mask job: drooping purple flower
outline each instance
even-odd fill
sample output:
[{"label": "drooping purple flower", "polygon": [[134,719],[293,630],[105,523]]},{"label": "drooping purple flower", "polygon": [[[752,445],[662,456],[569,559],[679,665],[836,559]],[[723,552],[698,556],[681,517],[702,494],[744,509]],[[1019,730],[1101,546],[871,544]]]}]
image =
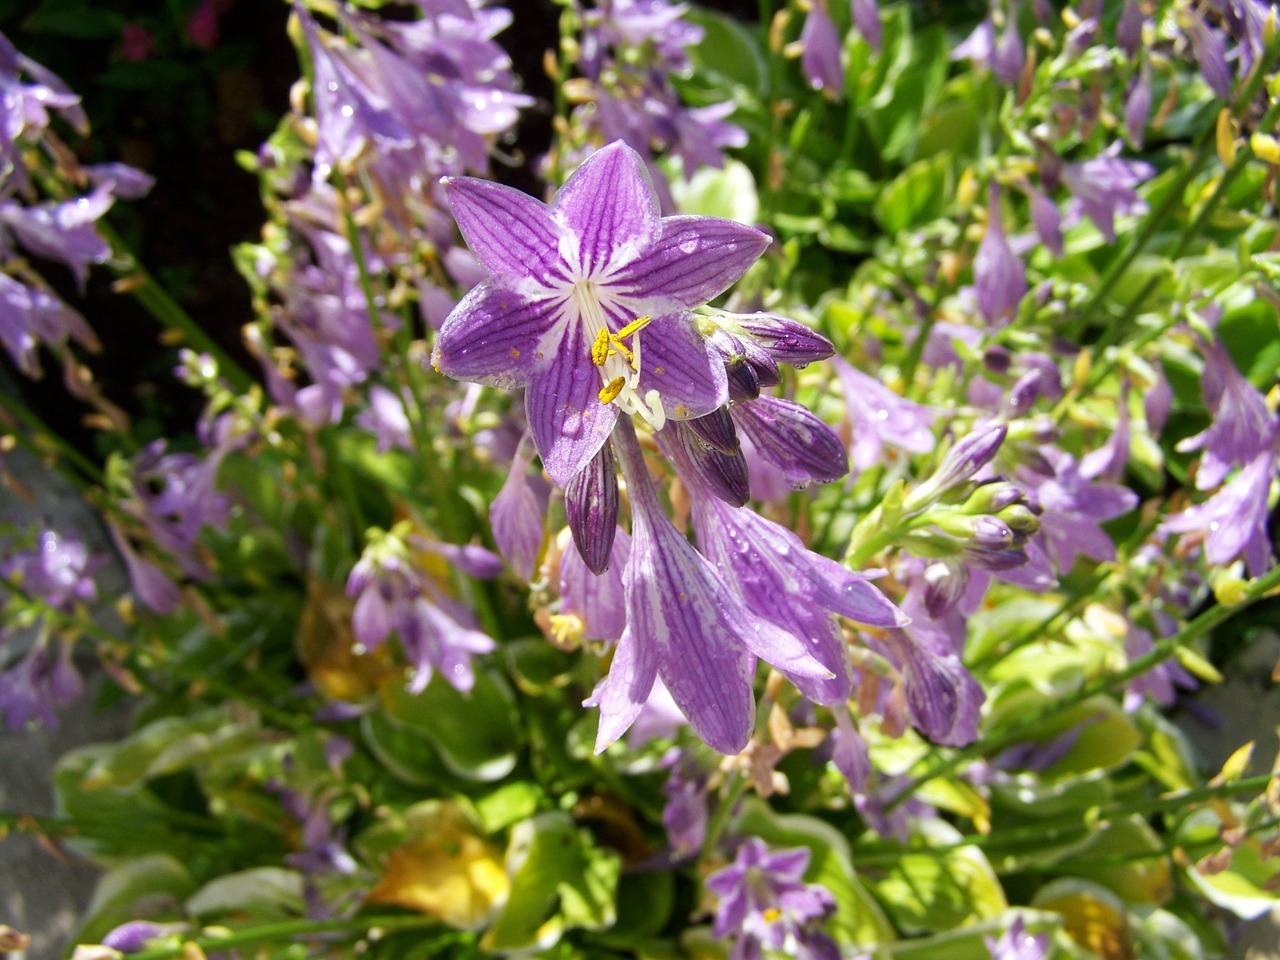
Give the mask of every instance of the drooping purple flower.
[{"label": "drooping purple flower", "polygon": [[1050,938],[1047,933],[1032,934],[1027,931],[1023,918],[1019,915],[1009,927],[997,938],[986,936],[984,942],[991,956],[991,960],[1043,960],[1049,954]]},{"label": "drooping purple flower", "polygon": [[841,39],[823,0],[815,0],[805,22],[800,38],[803,51],[801,61],[803,70],[811,87],[834,99],[842,98],[844,86],[844,75],[841,63]]},{"label": "drooping purple flower", "polygon": [[83,291],[90,264],[104,263],[111,254],[111,247],[97,232],[96,223],[115,201],[108,189],[99,188],[91,194],[64,202],[49,202],[26,205],[11,200],[0,204],[0,221],[12,231],[21,245],[34,254],[70,266],[79,286]]},{"label": "drooping purple flower", "polygon": [[929,643],[902,630],[887,631],[883,643],[889,658],[900,671],[912,724],[930,739],[940,744],[958,747],[977,739],[980,710],[986,694],[954,652],[934,650]]},{"label": "drooping purple flower", "polygon": [[24,284],[4,273],[0,273],[0,340],[19,369],[29,376],[36,377],[41,373],[38,348],[42,343],[61,348],[70,339],[91,350],[98,350],[100,343],[81,315],[45,287]]},{"label": "drooping purple flower", "polygon": [[709,561],[676,529],[663,510],[630,421],[623,418],[615,432],[617,452],[628,487],[632,511],[632,546],[625,574],[627,626],[615,650],[608,676],[599,684],[587,703],[601,709],[596,749],[601,752],[621,736],[638,715],[659,676],[701,739],[722,753],[735,754],[745,746],[753,727],[755,707],[752,683],[755,659],[748,644],[757,639],[769,642],[777,631],[754,621]]},{"label": "drooping purple flower", "polygon": [[[744,603],[754,620],[769,622],[794,639],[789,648],[777,643],[768,661],[784,673],[810,699],[827,705],[844,701],[849,695],[848,654],[835,617],[842,616],[859,623],[882,628],[903,626],[908,618],[864,577],[827,558],[808,550],[797,535],[750,510],[731,507],[702,486],[689,484],[699,550],[716,566]],[[827,675],[814,671],[815,662]],[[681,467],[679,454],[672,459]]]},{"label": "drooping purple flower", "polygon": [[1211,423],[1203,432],[1178,442],[1177,449],[1182,452],[1203,450],[1196,476],[1196,487],[1202,490],[1211,489],[1220,485],[1233,466],[1242,466],[1270,447],[1280,428],[1280,422],[1268,408],[1264,397],[1240,372],[1230,354],[1220,340],[1216,338],[1205,346],[1205,361],[1201,385],[1203,399],[1211,414]]},{"label": "drooping purple flower", "polygon": [[713,933],[718,937],[736,937],[731,960],[760,957],[764,947],[806,960],[838,958],[839,952],[834,943],[820,930],[820,925],[836,908],[834,897],[825,887],[804,882],[803,876],[810,860],[810,850],[805,847],[772,852],[760,838],[749,837],[739,848],[732,864],[710,875],[705,882],[708,889],[720,898],[713,924]]},{"label": "drooping purple flower", "polygon": [[0,156],[5,166],[25,181],[25,170],[17,154],[17,145],[20,140],[35,140],[49,124],[49,110],[55,110],[82,135],[88,133],[88,120],[78,97],[52,72],[19,53],[4,36],[0,34]]},{"label": "drooping purple flower", "polygon": [[1192,534],[1203,538],[1206,557],[1210,563],[1225,565],[1243,556],[1252,576],[1259,576],[1267,569],[1273,549],[1267,531],[1267,506],[1271,485],[1277,474],[1277,449],[1273,447],[1260,453],[1215,494],[1202,504],[1194,505],[1164,521],[1157,530],[1162,533]]},{"label": "drooping purple flower", "polygon": [[376,437],[378,453],[385,453],[394,448],[413,450],[410,425],[403,400],[393,392],[381,386],[376,385],[369,389],[369,407],[356,416],[356,423]]},{"label": "drooping purple flower", "polygon": [[389,533],[371,532],[371,543],[353,569],[347,581],[347,594],[356,598],[352,627],[361,652],[381,646],[393,631],[398,635],[409,667],[409,691],[416,693],[424,689],[437,669],[455,689],[467,691],[475,684],[471,656],[492,651],[496,643],[479,629],[474,614],[462,604],[443,593],[412,555],[411,547],[437,552],[446,551],[451,562],[472,576],[491,577],[501,562],[480,547],[460,548],[406,536],[401,529]]},{"label": "drooping purple flower", "polygon": [[1230,102],[1233,83],[1231,69],[1227,61],[1226,45],[1222,34],[1210,27],[1199,10],[1191,10],[1185,21],[1185,29],[1203,78],[1220,100]]},{"label": "drooping purple flower", "polygon": [[1120,17],[1117,22],[1115,35],[1117,45],[1132,57],[1137,53],[1141,46],[1144,18],[1141,9],[1137,0],[1126,0]]},{"label": "drooping purple flower", "polygon": [[1061,256],[1064,250],[1060,212],[1057,203],[1040,191],[1027,187],[1032,223],[1041,242],[1057,256]]},{"label": "drooping purple flower", "polygon": [[814,413],[796,402],[777,397],[761,397],[755,400],[735,403],[729,409],[738,432],[750,440],[754,454],[779,469],[792,489],[803,487],[812,482],[825,483],[840,478],[848,472],[848,457],[838,435]]},{"label": "drooping purple flower", "polygon": [[989,15],[958,45],[949,53],[950,60],[968,59],[976,66],[988,67],[994,54],[997,40],[995,22]]},{"label": "drooping purple flower", "polygon": [[71,658],[72,645],[46,638],[33,644],[25,656],[10,664],[0,673],[0,711],[10,729],[19,729],[34,720],[50,729],[58,728],[57,711],[79,697],[83,691],[83,681]]},{"label": "drooping purple flower", "polygon": [[852,427],[851,457],[853,469],[860,472],[882,462],[884,447],[891,446],[913,453],[923,453],[932,450],[935,442],[932,431],[933,413],[927,408],[898,395],[875,378],[856,369],[837,355],[832,360],[842,385],[846,407]]},{"label": "drooping purple flower", "polygon": [[851,0],[851,13],[855,27],[873,50],[880,52],[882,45],[882,27],[877,0]]},{"label": "drooping purple flower", "polygon": [[587,158],[548,206],[504,185],[464,178],[446,181],[450,201],[465,239],[492,276],[469,293],[445,321],[435,349],[434,364],[447,375],[505,386],[525,384],[527,417],[545,467],[555,483],[565,485],[604,445],[619,414],[638,415],[657,430],[671,417],[685,419],[708,414],[728,401],[724,364],[710,352],[693,325],[689,311],[728,288],[763,251],[769,238],[755,230],[726,220],[690,216],[662,218],[640,156],[617,141]]},{"label": "drooping purple flower", "polygon": [[670,772],[662,790],[667,798],[663,809],[662,818],[670,846],[672,859],[679,861],[694,857],[700,850],[705,839],[709,816],[708,801],[708,773],[694,755],[678,748],[671,751],[663,762]]},{"label": "drooping purple flower", "polygon": [[181,601],[180,591],[172,579],[153,563],[140,555],[120,528],[115,523],[108,523],[108,529],[112,539],[125,563],[134,593],[149,609],[162,615],[172,612]]},{"label": "drooping purple flower", "polygon": [[[1124,708],[1127,712],[1134,712],[1147,697],[1163,707],[1173,706],[1176,696],[1176,688],[1195,690],[1198,686],[1196,679],[1174,659],[1168,659],[1155,665],[1127,682],[1125,687]],[[1147,630],[1129,621],[1124,641],[1124,655],[1131,663],[1155,649],[1152,634]],[[1173,619],[1165,616],[1163,620],[1170,623]]]},{"label": "drooping purple flower", "polygon": [[1005,26],[996,42],[990,65],[995,78],[1007,87],[1015,87],[1020,81],[1025,62],[1025,50],[1016,20],[1015,9],[1011,8],[1006,16]]},{"label": "drooping purple flower", "polygon": [[1066,164],[1061,168],[1061,179],[1073,195],[1071,209],[1074,216],[1084,215],[1093,221],[1109,242],[1114,243],[1116,238],[1114,220],[1117,215],[1139,214],[1146,211],[1147,205],[1136,193],[1136,187],[1154,175],[1154,167],[1142,161],[1123,160],[1118,157],[1120,145],[1118,141],[1103,154],[1081,162]]},{"label": "drooping purple flower", "polygon": [[578,636],[610,642],[619,640],[626,626],[626,595],[623,577],[631,551],[631,536],[620,528],[615,531],[610,550],[610,559],[604,572],[598,575],[590,570],[577,550],[564,550],[560,562],[560,587],[561,603],[559,613],[552,618],[553,629],[565,630],[565,639]]},{"label": "drooping purple flower", "polygon": [[1069,571],[1079,554],[1103,562],[1115,559],[1115,545],[1099,524],[1131,511],[1138,503],[1137,493],[1125,487],[1091,481],[1081,473],[1079,464],[1068,454],[1052,446],[1045,446],[1039,451],[1054,471],[1053,476],[1047,478],[1029,471],[1022,474],[1043,509],[1040,519],[1040,536],[1058,571],[1063,574]]},{"label": "drooping purple flower", "polygon": [[545,535],[544,526],[545,509],[531,483],[530,470],[534,454],[527,432],[521,439],[504,484],[490,506],[490,521],[495,543],[499,551],[519,577],[526,581],[532,580]]},{"label": "drooping purple flower", "polygon": [[1105,444],[1081,457],[1079,468],[1080,475],[1087,479],[1097,479],[1114,484],[1122,480],[1130,454],[1131,437],[1129,405],[1129,388],[1127,380],[1122,387],[1118,401],[1116,423],[1111,435]]},{"label": "drooping purple flower", "polygon": [[1143,145],[1146,128],[1152,105],[1152,92],[1150,80],[1150,71],[1145,59],[1138,73],[1131,82],[1125,104],[1125,128],[1131,144],[1139,150]]},{"label": "drooping purple flower", "polygon": [[999,205],[999,189],[992,183],[989,193],[987,228],[974,260],[974,279],[978,306],[987,324],[995,328],[1003,327],[1015,319],[1019,305],[1027,290],[1025,267],[1014,254],[1005,235],[1001,221]]},{"label": "drooping purple flower", "polygon": [[18,584],[24,592],[40,599],[55,609],[65,612],[72,610],[77,603],[93,601],[98,593],[92,574],[95,564],[82,540],[74,535],[62,535],[48,528],[40,532],[34,549],[17,551],[0,563],[0,575]]}]

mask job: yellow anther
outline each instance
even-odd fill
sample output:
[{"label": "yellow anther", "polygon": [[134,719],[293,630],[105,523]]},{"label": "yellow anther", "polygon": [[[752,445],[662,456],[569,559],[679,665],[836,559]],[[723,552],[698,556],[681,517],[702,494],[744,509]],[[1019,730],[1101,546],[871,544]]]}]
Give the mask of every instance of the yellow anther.
[{"label": "yellow anther", "polygon": [[629,337],[645,328],[651,321],[651,316],[646,315],[637,318],[623,328],[617,335],[617,339],[623,339]]},{"label": "yellow anther", "polygon": [[601,329],[598,333],[596,338],[591,348],[591,354],[593,363],[597,366],[603,366],[610,352],[610,344],[611,336],[606,329]]},{"label": "yellow anther", "polygon": [[613,379],[600,390],[598,395],[599,399],[602,404],[607,404],[613,401],[621,392],[625,383],[625,377],[620,376]]},{"label": "yellow anther", "polygon": [[764,910],[762,916],[766,923],[774,923],[782,917],[781,911],[776,908],[771,907]]}]

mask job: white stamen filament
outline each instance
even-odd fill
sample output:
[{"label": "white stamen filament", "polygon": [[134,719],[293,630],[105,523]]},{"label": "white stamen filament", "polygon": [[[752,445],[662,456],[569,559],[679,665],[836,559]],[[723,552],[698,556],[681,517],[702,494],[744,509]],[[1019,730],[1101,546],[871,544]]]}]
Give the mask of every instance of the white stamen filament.
[{"label": "white stamen filament", "polygon": [[585,279],[575,282],[572,288],[572,299],[577,309],[588,351],[600,340],[602,330],[609,344],[602,363],[598,363],[602,386],[602,400],[614,391],[614,384],[621,379],[621,386],[611,400],[626,414],[640,416],[655,432],[665,424],[666,414],[656,389],[642,396],[639,390],[640,372],[642,365],[641,330],[634,331],[627,350],[619,349],[616,332],[611,329],[592,280]]}]

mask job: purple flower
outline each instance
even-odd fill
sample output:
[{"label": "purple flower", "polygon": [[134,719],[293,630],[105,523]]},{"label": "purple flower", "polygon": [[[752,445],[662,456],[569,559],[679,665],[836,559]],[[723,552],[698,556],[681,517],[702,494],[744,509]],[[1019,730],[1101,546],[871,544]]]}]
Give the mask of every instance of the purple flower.
[{"label": "purple flower", "polygon": [[769,241],[763,233],[730,221],[704,217],[659,217],[657,201],[639,155],[618,141],[587,158],[548,206],[507,186],[466,178],[445,181],[449,198],[465,239],[492,276],[470,292],[443,323],[433,361],[446,375],[504,386],[525,384],[527,418],[545,467],[555,483],[565,486],[607,441],[619,414],[637,415],[658,430],[670,416],[683,420],[708,414],[728,401],[724,365],[706,346],[688,311],[726,290],[763,251]]},{"label": "purple flower", "polygon": [[174,581],[154,564],[141,556],[116,524],[108,523],[108,530],[112,539],[125,563],[134,593],[145,605],[155,612],[164,615],[173,611],[181,601],[181,595]]},{"label": "purple flower", "polygon": [[1028,471],[1023,476],[1043,510],[1040,519],[1040,536],[1059,573],[1064,574],[1070,570],[1078,554],[1100,561],[1115,560],[1115,546],[1099,523],[1126,514],[1138,504],[1138,497],[1133,491],[1116,485],[1092,482],[1081,473],[1080,467],[1071,456],[1054,447],[1044,446],[1039,449],[1054,473],[1050,478]]},{"label": "purple flower", "polygon": [[1152,104],[1152,93],[1149,68],[1144,60],[1139,72],[1131,82],[1125,105],[1125,129],[1131,143],[1134,147],[1139,149],[1143,146],[1146,127]]},{"label": "purple flower", "polygon": [[105,262],[111,255],[110,245],[97,233],[96,224],[115,200],[107,189],[99,188],[89,195],[65,202],[50,202],[25,206],[13,201],[0,203],[0,219],[14,234],[23,247],[38,256],[64,263],[71,267],[79,287],[83,290],[90,264]]},{"label": "purple flower", "polygon": [[457,601],[445,595],[415,559],[410,547],[443,555],[462,570],[474,576],[492,577],[501,565],[497,558],[480,548],[444,545],[407,535],[407,526],[389,532],[371,531],[371,543],[348,577],[347,593],[356,598],[352,627],[361,653],[381,645],[394,629],[409,663],[409,691],[416,693],[424,689],[437,669],[455,689],[467,691],[475,684],[471,656],[494,650],[495,642],[479,630],[473,613]]},{"label": "purple flower", "polygon": [[28,376],[37,377],[41,372],[38,349],[41,342],[61,349],[70,338],[89,350],[97,350],[100,345],[95,335],[81,316],[51,291],[39,286],[29,286],[0,272],[0,339],[16,365]]},{"label": "purple flower", "polygon": [[875,378],[855,369],[837,355],[832,360],[842,385],[853,436],[850,454],[854,470],[859,472],[883,462],[885,446],[892,446],[913,453],[923,453],[932,450],[935,442],[932,430],[933,412],[925,407],[901,397]]},{"label": "purple flower", "polygon": [[790,678],[806,696],[818,703],[833,704],[847,700],[850,690],[845,640],[835,620],[836,615],[867,625],[884,628],[903,626],[908,618],[862,576],[825,557],[809,551],[795,534],[747,509],[734,508],[691,483],[694,522],[700,551],[712,562],[743,601],[752,618],[774,624],[791,643],[775,643],[771,652],[756,651]]},{"label": "purple flower", "polygon": [[1121,390],[1117,408],[1116,423],[1111,435],[1104,445],[1082,456],[1079,466],[1079,474],[1086,479],[1099,479],[1112,484],[1119,483],[1123,478],[1130,454],[1131,438],[1129,404],[1129,388],[1126,380]]},{"label": "purple flower", "polygon": [[96,564],[90,558],[83,541],[74,536],[63,536],[51,530],[44,530],[39,534],[35,549],[17,551],[0,565],[0,575],[16,583],[25,592],[42,600],[57,610],[69,613],[77,603],[91,601],[97,597],[97,589],[91,575]]},{"label": "purple flower", "polygon": [[998,938],[984,937],[984,942],[993,960],[1042,960],[1050,952],[1050,936],[1045,933],[1032,934],[1027,932],[1023,918],[1019,915],[1009,927]]},{"label": "purple flower", "polygon": [[126,954],[136,953],[144,950],[150,941],[186,931],[189,925],[183,923],[159,924],[149,921],[130,921],[114,928],[102,938],[102,945]]},{"label": "purple flower", "polygon": [[378,453],[385,453],[394,448],[412,451],[413,447],[409,421],[405,409],[404,401],[392,391],[380,386],[373,386],[369,393],[369,407],[356,416],[356,424],[375,435]]},{"label": "purple flower", "polygon": [[662,815],[673,859],[682,860],[694,857],[701,848],[705,838],[708,821],[708,773],[692,754],[677,748],[664,758],[664,764],[669,770],[668,778],[662,789],[667,798]]},{"label": "purple flower", "polygon": [[1006,238],[1000,218],[999,189],[992,183],[989,193],[987,228],[974,261],[974,278],[978,307],[989,326],[1000,328],[1016,319],[1018,307],[1027,291],[1025,268],[1013,252]]},{"label": "purple flower", "polygon": [[532,580],[544,539],[545,505],[540,503],[529,474],[534,452],[527,433],[522,438],[504,484],[490,506],[490,521],[495,544],[517,575],[527,582]]},{"label": "purple flower", "polygon": [[851,0],[851,13],[856,28],[873,50],[880,52],[882,45],[882,27],[877,0]]},{"label": "purple flower", "polygon": [[1227,53],[1223,35],[1209,26],[1199,11],[1190,11],[1185,22],[1187,36],[1191,43],[1192,50],[1199,65],[1202,77],[1220,100],[1230,101],[1233,82],[1231,70],[1227,62]]},{"label": "purple flower", "polygon": [[1201,385],[1202,395],[1212,417],[1210,425],[1202,432],[1179,442],[1176,449],[1182,452],[1203,450],[1196,476],[1196,487],[1202,490],[1214,488],[1221,484],[1232,467],[1245,465],[1270,447],[1280,426],[1275,416],[1268,408],[1264,397],[1239,371],[1234,361],[1220,340],[1215,339],[1205,347],[1206,356]]},{"label": "purple flower", "polygon": [[842,98],[844,88],[844,76],[841,64],[841,39],[823,0],[815,0],[802,29],[800,40],[803,50],[801,62],[803,70],[812,88],[823,92],[833,99]]},{"label": "purple flower", "polygon": [[1274,446],[1261,452],[1213,496],[1202,504],[1192,506],[1162,523],[1157,532],[1191,534],[1204,538],[1205,557],[1213,564],[1228,564],[1240,557],[1244,558],[1253,577],[1265,572],[1272,554],[1272,546],[1267,531],[1267,506],[1271,485],[1277,474],[1277,451]]},{"label": "purple flower", "polygon": [[1137,0],[1125,0],[1124,7],[1116,26],[1116,44],[1132,57],[1136,54],[1141,46],[1144,18],[1141,9]]},{"label": "purple flower", "polygon": [[1140,214],[1147,210],[1146,203],[1138,197],[1135,187],[1154,176],[1154,168],[1145,162],[1121,160],[1117,155],[1121,146],[1118,141],[1103,154],[1085,161],[1063,165],[1060,178],[1073,195],[1071,208],[1074,216],[1084,215],[1090,218],[1110,243],[1114,243],[1116,238],[1114,220],[1116,215]]},{"label": "purple flower", "polygon": [[802,881],[810,858],[810,850],[804,847],[771,852],[762,840],[751,836],[742,843],[732,864],[710,875],[705,881],[707,889],[721,898],[714,917],[713,932],[716,937],[736,937],[731,960],[761,957],[762,947],[802,958],[839,958],[839,952],[835,945],[818,927],[836,909],[835,899],[825,887]]},{"label": "purple flower", "polygon": [[71,659],[71,643],[56,643],[57,651],[52,650],[55,641],[43,640],[33,644],[25,656],[0,671],[0,711],[10,729],[19,729],[34,719],[49,729],[58,728],[57,711],[79,697],[83,690],[83,682]]},{"label": "purple flower", "polygon": [[1062,233],[1061,216],[1057,203],[1041,192],[1029,187],[1027,191],[1029,198],[1032,223],[1041,242],[1057,256],[1061,256],[1064,250]]},{"label": "purple flower", "polygon": [[923,638],[914,638],[901,629],[886,632],[884,643],[889,658],[900,671],[912,724],[935,743],[951,746],[963,745],[976,740],[981,707],[986,694],[953,651],[938,652]]},{"label": "purple flower", "polygon": [[1006,18],[1005,26],[996,43],[990,63],[993,74],[1004,86],[1013,87],[1019,83],[1025,62],[1025,49],[1017,27],[1015,12],[1012,8]]},{"label": "purple flower", "polygon": [[626,626],[626,596],[623,577],[631,551],[631,536],[619,528],[614,532],[607,569],[601,574],[592,573],[577,550],[564,550],[560,562],[560,586],[561,604],[559,613],[552,616],[552,627],[562,641],[581,637],[612,642],[619,640]]},{"label": "purple flower", "polygon": [[[1199,686],[1194,677],[1174,659],[1168,659],[1153,666],[1127,683],[1125,689],[1124,708],[1128,713],[1138,709],[1146,697],[1165,707],[1172,706],[1175,700],[1177,687],[1187,690],[1194,690]],[[1124,655],[1131,663],[1155,649],[1151,632],[1129,622],[1124,641]],[[1158,618],[1174,627],[1172,619],[1166,615]],[[1176,632],[1176,626],[1170,633]]]}]

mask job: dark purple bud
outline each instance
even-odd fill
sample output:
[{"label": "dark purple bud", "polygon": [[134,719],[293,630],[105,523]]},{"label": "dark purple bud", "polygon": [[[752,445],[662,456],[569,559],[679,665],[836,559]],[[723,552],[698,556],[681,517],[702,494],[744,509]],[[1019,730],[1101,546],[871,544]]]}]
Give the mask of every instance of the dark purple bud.
[{"label": "dark purple bud", "polygon": [[677,421],[668,425],[675,429],[675,434],[696,476],[688,479],[712,493],[718,498],[734,506],[744,506],[750,498],[750,488],[746,461],[741,453],[731,455],[725,454],[705,444],[686,423]]},{"label": "dark purple bud", "polygon": [[585,467],[570,480],[565,492],[565,504],[568,523],[574,542],[585,565],[596,575],[604,573],[609,567],[614,536],[616,531],[619,500],[616,467],[611,445],[607,442]]},{"label": "dark purple bud", "polygon": [[1008,349],[998,344],[994,344],[987,347],[983,353],[983,362],[986,369],[999,374],[1007,373],[1012,362],[1012,355]]},{"label": "dark purple bud", "polygon": [[738,428],[747,434],[761,456],[783,471],[789,482],[802,486],[811,481],[828,482],[848,473],[847,453],[841,440],[829,426],[805,407],[788,400],[765,397],[750,402],[734,404],[730,409]]},{"label": "dark purple bud", "polygon": [[1126,0],[1125,5],[1116,27],[1116,43],[1131,56],[1135,55],[1141,46],[1142,40],[1143,16],[1136,0]]},{"label": "dark purple bud", "polygon": [[1022,547],[1011,546],[996,550],[988,550],[977,547],[970,547],[965,550],[965,559],[974,566],[989,571],[1004,571],[1014,569],[1025,565],[1028,561],[1027,555]]},{"label": "dark purple bud", "polygon": [[1011,389],[1005,405],[1007,414],[1014,417],[1023,416],[1030,408],[1040,394],[1041,379],[1043,375],[1039,369],[1032,369],[1018,379]]},{"label": "dark purple bud", "polygon": [[745,332],[763,346],[775,361],[799,367],[830,357],[835,352],[831,342],[799,321],[769,313],[743,314],[733,318]]},{"label": "dark purple bud", "polygon": [[876,0],[851,0],[851,11],[855,27],[870,47],[878,53],[882,46],[882,25]]},{"label": "dark purple bud", "polygon": [[1006,86],[1013,87],[1017,85],[1021,77],[1025,61],[1025,50],[1017,28],[1016,19],[1011,14],[995,47],[991,61],[991,68],[997,79]]},{"label": "dark purple bud", "polygon": [[705,416],[685,421],[691,430],[707,445],[727,455],[737,454],[740,449],[735,427],[727,405]]},{"label": "dark purple bud", "polygon": [[781,382],[781,375],[777,362],[763,346],[748,338],[740,338],[746,362],[752,366],[756,373],[758,381],[761,387],[775,386]]},{"label": "dark purple bud", "polygon": [[969,566],[953,557],[931,561],[926,567],[924,573],[924,593],[923,598],[926,611],[931,619],[939,619],[947,614],[959,603],[968,587],[971,579]]},{"label": "dark purple bud", "polygon": [[730,398],[735,401],[741,401],[754,400],[760,396],[760,383],[758,373],[754,367],[743,359],[739,359],[726,365]]},{"label": "dark purple bud", "polygon": [[102,945],[119,951],[125,954],[137,953],[144,949],[147,943],[152,940],[185,928],[182,924],[170,924],[162,925],[147,921],[132,921],[116,927],[102,938]]}]

